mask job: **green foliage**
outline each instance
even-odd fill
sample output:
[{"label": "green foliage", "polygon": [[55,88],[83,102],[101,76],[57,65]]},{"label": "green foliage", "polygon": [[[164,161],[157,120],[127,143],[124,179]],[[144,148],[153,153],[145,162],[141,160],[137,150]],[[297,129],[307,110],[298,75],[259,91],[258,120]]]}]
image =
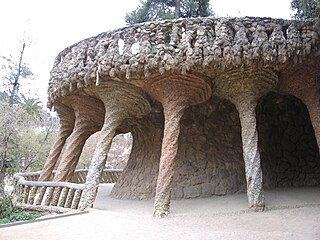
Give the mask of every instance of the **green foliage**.
[{"label": "green foliage", "polygon": [[209,0],[184,0],[186,1],[181,1],[180,6],[180,13],[179,17],[185,18],[198,17],[202,17],[213,16],[214,14],[210,6]]},{"label": "green foliage", "polygon": [[23,63],[23,58],[25,50],[25,49],[27,45],[25,42],[22,45],[22,49],[21,49],[19,57],[17,60],[10,55],[9,57],[4,56],[0,56],[0,60],[4,62],[0,65],[2,66],[2,70],[0,76],[2,79],[0,87],[8,94],[10,104],[16,103],[18,101],[19,97],[19,91],[21,83],[21,81],[24,82],[27,80],[31,80],[33,76],[33,74],[26,63],[24,61]]},{"label": "green foliage", "polygon": [[37,98],[33,98],[27,97],[23,94],[21,94],[19,103],[20,103],[24,110],[35,120],[39,120],[42,108],[42,102]]},{"label": "green foliage", "polygon": [[[9,57],[4,56],[0,56],[0,60],[3,60],[2,65],[1,67],[3,76],[2,77],[4,81],[2,81],[2,88],[8,89],[9,92],[12,91],[11,88],[13,83],[17,77],[18,72],[19,74],[19,66],[18,62],[15,61],[13,56],[10,55]],[[19,77],[24,81],[34,76],[28,65],[24,63],[20,67],[21,68]]]},{"label": "green foliage", "polygon": [[169,19],[180,18],[202,17],[206,17],[214,14],[210,7],[209,0],[141,0],[139,5],[137,9],[125,15],[125,19],[126,23],[130,24],[146,22],[147,21],[153,21]]},{"label": "green foliage", "polygon": [[44,213],[40,212],[24,210],[20,208],[14,206],[13,201],[13,195],[9,194],[10,193],[5,192],[3,184],[1,184],[0,187],[0,224],[4,224],[12,222],[21,221],[33,220],[39,217],[44,215]]},{"label": "green foliage", "polygon": [[29,99],[25,97],[23,102],[11,105],[8,101],[6,97],[0,98],[0,123],[0,166],[3,173],[12,175],[14,172],[21,171],[31,170],[33,171],[40,170],[49,152],[58,124],[58,119],[42,109],[38,100],[33,98]]},{"label": "green foliage", "polygon": [[8,194],[4,191],[4,186],[2,183],[0,186],[0,219],[5,218],[7,218],[11,213],[14,209],[13,201],[12,200],[12,196]]},{"label": "green foliage", "polygon": [[23,56],[26,46],[24,42],[19,57],[16,61],[11,55],[10,57],[0,56],[2,70],[0,74],[1,79],[0,84],[0,163],[0,182],[8,174],[12,174],[17,171],[36,170],[40,170],[46,158],[53,140],[57,126],[57,118],[53,116],[43,109],[41,102],[38,98],[30,97],[20,93],[19,90],[20,84],[32,79],[33,75],[27,64],[23,62]]},{"label": "green foliage", "polygon": [[4,100],[0,100],[0,113],[1,111],[0,120],[0,166],[2,171],[5,172],[6,168],[12,170],[16,168],[17,161],[14,152],[18,151],[17,144],[17,140],[21,131],[26,127],[30,126],[30,122],[28,116],[25,112],[20,105],[10,105],[6,98],[2,99]]},{"label": "green foliage", "polygon": [[44,213],[32,211],[28,211],[20,209],[16,209],[11,212],[10,213],[10,214],[3,218],[0,218],[0,224],[4,224],[14,222],[21,221],[25,221],[34,220],[44,215]]},{"label": "green foliage", "polygon": [[303,20],[303,19],[320,17],[320,0],[292,0],[291,5],[291,9],[295,11],[296,11],[294,18]]}]

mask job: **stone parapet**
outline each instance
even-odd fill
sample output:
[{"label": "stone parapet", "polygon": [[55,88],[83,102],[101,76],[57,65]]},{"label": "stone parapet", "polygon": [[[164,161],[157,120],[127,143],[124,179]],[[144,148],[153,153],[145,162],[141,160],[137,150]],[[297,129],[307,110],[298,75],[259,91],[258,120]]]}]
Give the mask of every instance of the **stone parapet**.
[{"label": "stone parapet", "polygon": [[76,90],[96,84],[108,79],[115,79],[140,84],[135,80],[148,79],[153,74],[176,73],[200,73],[209,77],[213,77],[219,72],[228,69],[250,66],[269,68],[280,71],[291,65],[320,54],[319,46],[320,40],[319,19],[303,21],[299,21],[265,18],[206,18],[184,19],[156,22],[151,22],[130,26],[113,31],[102,33],[96,36],[84,40],[65,49],[57,56],[51,73],[48,92],[48,106],[51,107],[56,98],[70,94]]}]

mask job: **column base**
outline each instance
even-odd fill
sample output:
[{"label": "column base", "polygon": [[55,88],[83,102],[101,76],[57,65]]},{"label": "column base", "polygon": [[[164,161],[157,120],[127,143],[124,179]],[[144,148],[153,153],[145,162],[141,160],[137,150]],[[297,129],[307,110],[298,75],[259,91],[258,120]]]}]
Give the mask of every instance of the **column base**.
[{"label": "column base", "polygon": [[263,212],[265,209],[265,204],[263,203],[261,204],[256,204],[249,206],[249,209],[254,211],[255,212]]},{"label": "column base", "polygon": [[154,217],[163,218],[168,216],[170,212],[170,205],[167,204],[168,202],[166,198],[161,199],[158,198],[156,201],[154,208],[154,212],[153,215]]}]

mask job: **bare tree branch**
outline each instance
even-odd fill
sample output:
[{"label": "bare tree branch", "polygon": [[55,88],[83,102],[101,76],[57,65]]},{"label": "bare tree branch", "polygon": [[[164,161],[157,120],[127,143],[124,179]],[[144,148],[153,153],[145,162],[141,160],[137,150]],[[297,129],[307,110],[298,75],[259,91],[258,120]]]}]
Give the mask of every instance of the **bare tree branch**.
[{"label": "bare tree branch", "polygon": [[17,74],[15,76],[14,82],[12,84],[12,89],[10,99],[9,101],[11,105],[13,104],[15,96],[17,93],[19,89],[19,79],[21,74],[22,68],[22,64],[23,56],[26,45],[27,44],[23,43],[21,52],[20,53],[18,69]]}]

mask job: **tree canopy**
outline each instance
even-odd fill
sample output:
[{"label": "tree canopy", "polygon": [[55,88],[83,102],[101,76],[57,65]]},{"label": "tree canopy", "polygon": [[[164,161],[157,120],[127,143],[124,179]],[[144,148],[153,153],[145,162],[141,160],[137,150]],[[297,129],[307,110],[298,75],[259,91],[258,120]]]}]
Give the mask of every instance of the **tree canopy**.
[{"label": "tree canopy", "polygon": [[303,19],[320,17],[320,0],[292,0],[291,5],[291,9],[295,11],[296,11],[294,18],[299,19]]},{"label": "tree canopy", "polygon": [[54,137],[57,127],[57,118],[46,111],[43,107],[41,101],[37,98],[20,93],[20,85],[32,80],[33,75],[31,71],[23,60],[24,51],[27,45],[24,42],[18,58],[16,59],[11,56],[0,56],[2,70],[0,77],[1,81],[0,88],[0,175],[0,183],[6,176],[18,171],[24,171],[28,169],[39,170],[45,161]]},{"label": "tree canopy", "polygon": [[213,16],[214,14],[210,5],[209,0],[141,0],[139,6],[133,11],[125,15],[125,20],[127,24],[141,23],[148,21],[153,21],[169,19],[180,18],[202,17]]}]

